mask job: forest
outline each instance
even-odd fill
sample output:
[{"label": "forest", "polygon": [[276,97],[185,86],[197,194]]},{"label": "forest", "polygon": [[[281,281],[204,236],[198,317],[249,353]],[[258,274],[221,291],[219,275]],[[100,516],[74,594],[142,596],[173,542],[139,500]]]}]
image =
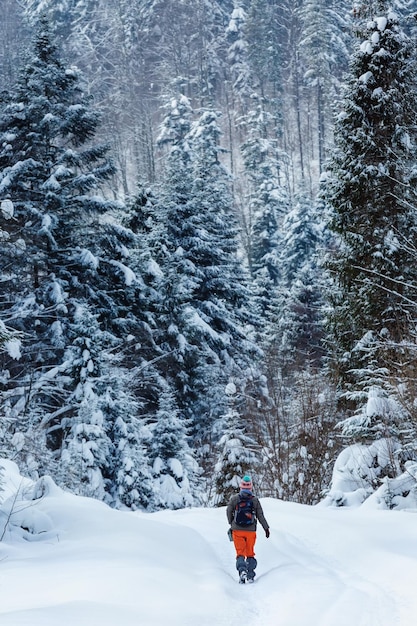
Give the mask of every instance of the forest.
[{"label": "forest", "polygon": [[244,473],[252,473],[257,494],[311,505],[326,499],[345,506],[354,491],[363,501],[385,483],[387,508],[396,507],[389,481],[417,474],[417,237],[417,2],[410,0],[356,2],[337,0],[1,0],[0,18],[0,455],[17,463],[22,474],[34,479],[48,474],[62,488],[107,502],[111,507],[149,510],[225,504]]}]

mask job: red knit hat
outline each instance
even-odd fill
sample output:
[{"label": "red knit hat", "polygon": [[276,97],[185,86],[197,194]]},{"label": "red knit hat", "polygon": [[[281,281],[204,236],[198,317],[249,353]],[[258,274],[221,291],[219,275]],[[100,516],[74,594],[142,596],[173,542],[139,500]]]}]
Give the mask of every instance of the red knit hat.
[{"label": "red knit hat", "polygon": [[253,486],[251,477],[249,475],[245,475],[242,479],[240,485],[240,489],[250,490],[251,491]]}]

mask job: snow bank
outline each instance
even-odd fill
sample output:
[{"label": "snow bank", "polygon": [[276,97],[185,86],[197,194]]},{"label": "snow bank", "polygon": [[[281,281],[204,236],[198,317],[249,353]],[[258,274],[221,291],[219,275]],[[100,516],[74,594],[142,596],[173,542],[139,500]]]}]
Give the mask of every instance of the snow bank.
[{"label": "snow bank", "polygon": [[332,506],[364,506],[368,508],[389,509],[417,509],[417,463],[409,462],[405,464],[405,472],[394,478],[389,477],[393,467],[396,472],[398,466],[397,453],[400,447],[393,439],[380,439],[370,445],[359,444],[351,445],[342,451],[336,461],[334,466],[330,491],[319,505]]},{"label": "snow bank", "polygon": [[61,490],[47,476],[34,483],[21,477],[14,463],[1,461],[5,473],[0,505],[3,513],[10,512],[14,529],[1,542],[0,622],[2,626],[156,626],[212,626],[237,626],[245,622],[255,626],[386,626],[414,624],[417,608],[415,586],[417,563],[414,547],[416,519],[411,508],[403,515],[369,506],[356,508],[311,507],[262,498],[263,509],[272,530],[268,541],[260,529],[256,545],[257,579],[254,585],[238,585],[233,544],[228,541],[225,508],[192,508],[148,514],[115,511],[95,500],[74,496]]}]

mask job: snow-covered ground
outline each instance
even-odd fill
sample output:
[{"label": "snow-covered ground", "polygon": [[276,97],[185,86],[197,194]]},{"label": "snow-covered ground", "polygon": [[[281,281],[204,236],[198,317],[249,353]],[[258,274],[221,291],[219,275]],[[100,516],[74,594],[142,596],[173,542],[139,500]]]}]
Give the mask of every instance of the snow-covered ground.
[{"label": "snow-covered ground", "polygon": [[[257,544],[258,576],[254,585],[238,585],[233,546],[228,540],[225,509],[190,509],[149,514],[118,512],[99,502],[66,494],[48,480],[42,480],[35,488],[27,481],[23,481],[12,464],[6,462],[8,482],[0,514],[0,626],[166,626],[242,626],[410,626],[415,623],[417,612],[417,509],[393,512],[363,508],[308,507],[269,499],[261,500],[271,528],[271,537],[267,540],[260,528]],[[13,500],[17,488],[20,496]]]}]

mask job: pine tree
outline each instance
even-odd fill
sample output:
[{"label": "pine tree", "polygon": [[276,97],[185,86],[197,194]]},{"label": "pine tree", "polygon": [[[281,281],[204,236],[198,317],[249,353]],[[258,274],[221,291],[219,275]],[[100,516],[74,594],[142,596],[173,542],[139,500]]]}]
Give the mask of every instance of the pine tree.
[{"label": "pine tree", "polygon": [[108,489],[105,478],[109,471],[112,444],[106,432],[106,420],[100,403],[99,382],[104,373],[106,348],[110,348],[110,342],[105,340],[105,336],[100,330],[97,318],[88,311],[87,307],[79,306],[76,311],[71,326],[71,333],[74,339],[72,345],[67,348],[62,369],[70,375],[66,391],[66,400],[59,413],[60,418],[57,425],[52,417],[48,415],[48,423],[50,435],[50,446],[61,451],[59,482],[79,494],[103,500]]},{"label": "pine tree", "polygon": [[257,458],[255,452],[255,443],[247,433],[244,424],[243,420],[234,406],[233,400],[230,400],[229,406],[223,418],[222,435],[217,444],[218,455],[215,467],[215,484],[216,492],[214,498],[214,503],[218,506],[226,505],[231,497],[239,487],[242,476],[246,473],[254,474],[253,473],[257,466]]},{"label": "pine tree", "polygon": [[248,181],[248,197],[245,203],[250,225],[247,245],[250,269],[253,279],[265,267],[272,282],[275,286],[279,280],[280,225],[285,214],[288,209],[288,191],[282,171],[282,164],[284,156],[279,149],[276,140],[272,139],[270,130],[274,123],[273,117],[267,112],[261,103],[246,116],[245,124],[247,137],[246,141],[242,144],[241,151]]},{"label": "pine tree", "polygon": [[106,432],[112,443],[111,463],[106,476],[108,484],[108,493],[105,497],[109,503],[117,508],[127,507],[132,510],[145,509],[149,506],[152,494],[152,474],[148,454],[148,446],[151,436],[147,421],[143,416],[143,408],[130,390],[135,388],[134,381],[134,372],[130,375],[122,370],[118,370],[118,376],[115,381],[114,366],[100,382],[100,405],[106,420]]},{"label": "pine tree", "polygon": [[273,139],[282,135],[283,111],[283,69],[287,62],[286,57],[289,43],[288,0],[254,0],[249,3],[247,15],[244,27],[244,33],[247,44],[247,58],[253,82],[254,92],[264,108],[274,121],[274,131],[270,134]]},{"label": "pine tree", "polygon": [[324,354],[324,300],[323,295],[326,291],[327,287],[319,259],[324,245],[324,240],[318,207],[301,192],[295,199],[295,206],[285,217],[282,227],[282,245],[280,263],[282,278],[281,288],[282,308],[276,332],[281,339],[281,350],[287,364],[292,361],[294,367],[318,367]]},{"label": "pine tree", "polygon": [[150,505],[150,510],[156,510],[160,508],[170,508],[175,509],[190,506],[194,503],[196,463],[193,458],[193,454],[188,444],[187,435],[184,419],[180,415],[173,394],[166,387],[162,392],[159,399],[159,407],[156,417],[156,421],[152,428],[152,441],[150,447],[150,458],[153,468],[153,474],[152,495]]},{"label": "pine tree", "polygon": [[[94,220],[110,206],[107,202],[93,193],[113,174],[113,167],[106,159],[107,148],[88,144],[93,137],[98,124],[98,114],[90,108],[82,92],[79,76],[73,68],[66,68],[60,60],[46,21],[42,21],[34,42],[34,56],[21,73],[20,79],[2,110],[0,117],[0,168],[0,194],[14,203],[14,217],[6,223],[7,241],[2,257],[4,267],[13,267],[8,280],[17,280],[20,294],[36,292],[44,307],[54,307],[55,312],[64,311],[66,299],[71,291],[77,290],[82,294],[81,280],[77,280],[77,273],[85,273],[79,249],[87,246],[94,236]],[[38,325],[48,325],[50,321],[39,316]]]},{"label": "pine tree", "polygon": [[[258,322],[251,310],[251,295],[248,285],[248,276],[238,256],[238,226],[232,200],[229,175],[221,162],[219,115],[212,111],[205,111],[197,120],[190,134],[191,144],[195,152],[194,167],[194,181],[192,195],[195,211],[199,219],[198,231],[201,235],[194,256],[199,273],[199,282],[194,292],[191,304],[197,315],[192,331],[205,347],[204,367],[200,371],[202,389],[207,389],[206,377],[210,372],[211,390],[208,397],[200,396],[203,401],[196,415],[213,414],[224,408],[220,400],[223,396],[222,391],[228,378],[234,375],[244,388],[248,377],[249,362],[255,372],[260,352],[254,345],[251,329]],[[205,424],[200,421],[200,428]],[[218,402],[218,407],[213,411]]]},{"label": "pine tree", "polygon": [[294,205],[286,215],[282,225],[282,242],[281,255],[279,260],[283,281],[286,286],[291,286],[296,277],[298,271],[311,261],[315,254],[322,238],[321,230],[316,208],[313,202],[301,192],[294,200]]},{"label": "pine tree", "polygon": [[103,475],[110,453],[110,443],[104,432],[104,417],[102,412],[98,407],[98,398],[94,393],[87,398],[83,399],[80,403],[77,415],[72,420],[72,428],[62,455],[61,466],[64,486],[69,487],[73,493],[102,500],[105,498],[106,487]]},{"label": "pine tree", "polygon": [[227,55],[233,82],[233,87],[243,103],[247,96],[252,92],[251,83],[251,76],[250,69],[247,58],[247,50],[248,46],[244,34],[244,30],[247,17],[247,13],[245,9],[245,3],[239,0],[235,0],[233,10],[232,10],[226,32],[228,48]]},{"label": "pine tree", "polygon": [[182,95],[169,101],[167,116],[164,119],[159,139],[160,145],[168,147],[164,183],[159,193],[155,215],[156,220],[148,236],[149,248],[155,251],[154,257],[159,269],[159,274],[154,282],[156,295],[155,299],[157,327],[156,340],[162,354],[166,355],[159,365],[162,376],[171,383],[176,390],[176,400],[180,411],[190,417],[189,411],[190,397],[193,393],[192,387],[189,383],[189,362],[195,367],[196,350],[187,336],[186,309],[197,280],[197,271],[193,256],[193,250],[197,244],[196,218],[192,204],[192,167],[188,134],[191,127],[192,111],[189,99]]},{"label": "pine tree", "polygon": [[330,263],[336,287],[335,312],[333,316],[334,331],[340,351],[351,356],[345,362],[344,371],[350,369],[357,361],[353,350],[356,344],[367,332],[396,341],[406,338],[410,331],[410,316],[405,303],[407,297],[413,298],[416,276],[413,264],[409,263],[404,244],[416,228],[413,205],[414,166],[416,155],[415,121],[416,117],[415,64],[412,44],[401,29],[394,13],[378,16],[368,23],[367,39],[361,44],[354,58],[343,110],[337,125],[337,143],[326,185],[326,194],[333,213],[331,228],[337,235],[340,243]]},{"label": "pine tree", "polygon": [[334,102],[338,97],[341,78],[347,66],[349,56],[348,39],[349,25],[347,17],[349,15],[347,2],[338,2],[337,7],[330,0],[306,0],[299,9],[302,33],[300,41],[301,61],[304,71],[304,80],[311,87],[315,100],[317,112],[317,137],[319,172],[323,170],[326,154],[326,149],[330,143],[329,128],[333,113]]},{"label": "pine tree", "polygon": [[[410,260],[407,242],[414,237],[416,230],[414,199],[416,148],[416,85],[414,45],[401,29],[397,16],[380,2],[377,8],[382,11],[364,25],[365,38],[354,55],[342,113],[338,118],[336,147],[326,184],[326,195],[332,212],[331,228],[335,237],[328,264],[333,279],[332,300],[333,310],[330,320],[331,336],[335,346],[333,372],[341,385],[351,415],[341,424],[347,437],[371,441],[376,438],[407,442],[414,431],[412,412],[406,416],[401,408],[403,389],[410,389],[409,372],[415,362],[414,341],[414,296],[417,285],[415,266]],[[403,459],[415,457],[414,446],[401,448]]]},{"label": "pine tree", "polygon": [[[147,332],[142,318],[137,317],[143,284],[139,275],[129,265],[126,242],[133,238],[133,233],[115,223],[116,210],[120,205],[105,200],[100,188],[108,183],[115,169],[106,157],[107,148],[93,143],[99,117],[83,94],[81,79],[75,70],[63,65],[46,21],[42,20],[35,38],[33,54],[0,113],[0,188],[4,198],[3,209],[13,210],[13,218],[5,222],[6,242],[1,254],[5,285],[1,306],[14,328],[24,333],[24,344],[18,361],[6,353],[2,354],[3,367],[9,380],[4,398],[11,420],[11,435],[22,427],[22,413],[29,423],[42,430],[44,447],[37,450],[38,461],[48,458],[48,450],[60,451],[70,479],[73,466],[82,473],[87,492],[100,498],[108,493],[112,462],[112,446],[100,395],[106,392],[100,384],[101,377],[110,370],[111,350],[117,349],[125,358],[135,336],[138,343]],[[103,348],[102,361],[88,359],[94,373],[87,376],[88,366],[83,363],[84,356],[95,345]],[[111,209],[113,213],[111,223],[99,224],[100,217]],[[90,390],[78,396],[78,389],[86,389],[85,376]],[[113,362],[115,373],[121,362]],[[62,475],[62,467],[56,470]]]},{"label": "pine tree", "polygon": [[236,368],[243,371],[253,347],[245,336],[245,324],[250,320],[245,310],[249,296],[242,267],[237,258],[237,229],[232,208],[228,175],[219,161],[219,130],[216,114],[207,110],[191,128],[185,113],[181,113],[177,104],[186,105],[184,97],[175,100],[171,115],[166,121],[163,137],[169,137],[172,146],[168,155],[167,175],[161,202],[161,218],[164,225],[162,244],[165,251],[160,264],[162,275],[160,286],[161,302],[158,320],[157,341],[169,358],[160,361],[161,372],[172,384],[179,409],[190,423],[191,436],[201,442],[208,437],[215,419],[223,410],[221,393],[230,372]]}]

